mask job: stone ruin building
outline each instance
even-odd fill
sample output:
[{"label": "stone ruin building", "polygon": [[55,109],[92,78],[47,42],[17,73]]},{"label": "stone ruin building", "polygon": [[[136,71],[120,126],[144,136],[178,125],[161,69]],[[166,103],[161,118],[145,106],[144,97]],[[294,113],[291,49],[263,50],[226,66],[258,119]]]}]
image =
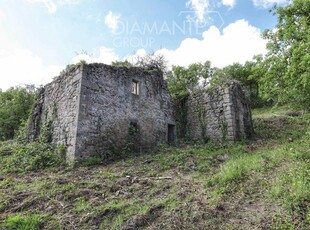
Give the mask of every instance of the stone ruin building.
[{"label": "stone ruin building", "polygon": [[250,107],[246,100],[243,90],[239,83],[235,82],[232,82],[224,87],[218,87],[214,89],[200,89],[191,94],[187,101],[187,116],[189,117],[187,120],[187,134],[190,140],[205,140],[210,138],[217,142],[223,142],[227,141],[232,142],[243,139],[249,139],[253,136],[254,132]]},{"label": "stone ruin building", "polygon": [[[136,67],[118,67],[101,64],[88,64],[73,67],[44,87],[41,91],[30,120],[28,135],[30,142],[37,139],[44,124],[51,130],[51,141],[55,147],[62,146],[66,149],[66,158],[68,162],[78,159],[83,159],[96,155],[104,155],[109,156],[114,154],[121,149],[127,148],[129,143],[136,152],[147,151],[160,144],[171,143],[176,140],[176,116],[166,83],[161,72],[154,70],[148,70]],[[211,93],[201,90],[191,95],[187,102],[188,123],[189,137],[193,140],[202,139],[207,136],[217,141],[227,140],[232,141],[250,137],[253,132],[250,109],[246,101],[241,86],[235,83],[228,87],[216,89]]]},{"label": "stone ruin building", "polygon": [[56,146],[63,145],[66,149],[67,161],[103,154],[110,155],[132,142],[135,151],[146,151],[154,146],[168,142],[173,142],[175,138],[175,120],[173,116],[173,111],[167,86],[160,72],[138,68],[115,67],[102,64],[91,64],[76,67],[62,75],[43,88],[40,94],[40,99],[35,108],[30,122],[29,133],[29,139],[34,140],[40,135],[40,125],[50,123],[52,127],[52,143]]}]

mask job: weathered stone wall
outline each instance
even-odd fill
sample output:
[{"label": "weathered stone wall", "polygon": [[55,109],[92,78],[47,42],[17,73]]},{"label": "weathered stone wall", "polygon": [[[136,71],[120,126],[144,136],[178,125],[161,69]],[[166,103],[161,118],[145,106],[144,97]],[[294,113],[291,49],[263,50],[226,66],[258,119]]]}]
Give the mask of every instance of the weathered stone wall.
[{"label": "weathered stone wall", "polygon": [[72,161],[75,157],[76,135],[78,117],[80,94],[82,71],[82,67],[76,67],[61,75],[52,82],[46,85],[41,91],[30,122],[28,137],[31,141],[36,140],[42,130],[42,127],[48,128],[51,133],[52,144],[56,147],[59,145],[63,145],[67,150],[67,160]]},{"label": "weathered stone wall", "polygon": [[241,87],[238,83],[234,82],[225,88],[221,87],[211,90],[204,89],[195,91],[195,93],[191,94],[187,102],[187,114],[188,120],[187,125],[188,131],[188,135],[191,140],[202,140],[207,138],[211,138],[217,142],[230,141],[235,141],[244,138],[249,138],[253,135],[253,130],[250,107],[246,101],[244,93]]},{"label": "weathered stone wall", "polygon": [[[102,64],[92,64],[84,66],[81,88],[81,98],[80,102],[77,132],[77,138],[76,157],[83,158],[97,154],[106,155],[113,154],[113,151],[118,151],[133,142],[136,151],[145,151],[159,144],[167,142],[168,136],[168,124],[175,124],[170,98],[166,83],[163,78],[162,74],[157,71],[149,71],[138,68],[115,67]],[[131,89],[133,80],[138,83],[139,91],[138,95],[132,94]],[[137,133],[132,141],[130,134],[130,124],[134,124],[137,128]]]},{"label": "weathered stone wall", "polygon": [[[174,112],[167,86],[160,72],[137,68],[115,67],[102,64],[90,64],[72,68],[44,87],[41,91],[30,122],[28,136],[29,140],[35,140],[39,135],[43,124],[50,126],[53,146],[63,145],[67,150],[67,162],[96,155],[109,156],[129,147],[135,151],[147,151],[155,146],[175,139],[175,123]],[[226,87],[209,90],[201,90],[191,94],[187,102],[187,136],[193,140],[199,140],[210,138],[219,142],[226,141],[232,141],[251,137],[253,129],[250,109],[241,87],[238,83],[233,83]],[[138,87],[138,94],[132,93],[132,85],[134,81]]]},{"label": "weathered stone wall", "polygon": [[28,127],[27,132],[27,137],[28,141],[33,141],[37,140],[40,134],[41,128],[41,120],[43,107],[44,101],[44,96],[45,88],[41,88],[37,96],[36,101],[32,109],[32,113],[30,118]]},{"label": "weathered stone wall", "polygon": [[244,91],[242,89],[241,85],[236,83],[231,85],[230,86],[230,96],[231,108],[232,126],[234,127],[233,132],[234,130],[234,140],[247,139],[251,138],[254,134],[254,130],[252,121],[252,117],[250,105],[247,101],[245,97]]},{"label": "weathered stone wall", "polygon": [[[157,71],[151,71],[138,68],[114,67],[102,64],[92,64],[75,67],[44,87],[40,94],[38,102],[35,107],[29,127],[28,138],[33,141],[38,137],[42,124],[51,126],[53,146],[63,145],[67,150],[67,161],[72,161],[79,158],[85,158],[95,155],[109,155],[114,154],[124,148],[129,147],[136,151],[145,151],[159,144],[165,143],[175,136],[173,111],[167,86],[161,73]],[[138,84],[139,95],[131,93],[133,80]],[[135,129],[133,135],[131,128]]]}]

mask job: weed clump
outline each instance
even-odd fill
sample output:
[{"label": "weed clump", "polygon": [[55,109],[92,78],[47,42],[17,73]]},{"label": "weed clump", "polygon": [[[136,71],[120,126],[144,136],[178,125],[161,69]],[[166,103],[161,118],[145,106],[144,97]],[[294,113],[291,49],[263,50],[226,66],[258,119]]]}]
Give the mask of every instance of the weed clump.
[{"label": "weed clump", "polygon": [[24,217],[20,215],[15,215],[17,216],[12,216],[6,219],[5,224],[8,229],[17,230],[37,230],[41,229],[41,223],[42,221],[40,216],[36,215],[32,216],[28,216]]},{"label": "weed clump", "polygon": [[10,152],[10,155],[4,158],[2,166],[4,172],[19,172],[34,171],[42,169],[60,164],[63,160],[55,154],[54,150],[49,144],[40,142],[31,142],[33,143],[21,144],[15,144],[4,148],[3,146],[0,150],[0,155],[6,154],[6,153]]}]

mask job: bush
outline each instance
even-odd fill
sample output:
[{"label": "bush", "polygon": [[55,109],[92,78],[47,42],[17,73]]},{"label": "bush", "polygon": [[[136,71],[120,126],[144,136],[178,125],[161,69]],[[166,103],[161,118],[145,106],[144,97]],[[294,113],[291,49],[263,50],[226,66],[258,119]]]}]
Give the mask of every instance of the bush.
[{"label": "bush", "polygon": [[17,144],[12,146],[13,150],[11,155],[7,158],[3,165],[4,165],[6,172],[21,172],[37,170],[41,169],[60,164],[63,160],[59,157],[57,155],[51,147],[51,146],[45,143],[38,142],[29,143],[24,145]]},{"label": "bush", "polygon": [[6,141],[4,142],[0,142],[0,156],[4,156],[11,155],[13,153],[13,149],[14,143],[13,141]]}]

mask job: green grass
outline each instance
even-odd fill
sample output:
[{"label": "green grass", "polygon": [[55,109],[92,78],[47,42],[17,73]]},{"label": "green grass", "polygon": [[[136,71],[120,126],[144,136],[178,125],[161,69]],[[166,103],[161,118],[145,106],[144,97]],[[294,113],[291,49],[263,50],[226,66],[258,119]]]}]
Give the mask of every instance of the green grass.
[{"label": "green grass", "polygon": [[269,107],[267,107],[255,109],[252,110],[252,115],[254,119],[261,118],[274,118],[289,117],[289,115],[292,111],[297,112],[301,112],[299,111],[295,111],[294,109],[287,107],[289,106],[283,105],[285,106],[275,106],[271,108]]},{"label": "green grass", "polygon": [[41,225],[42,219],[39,215],[28,216],[16,215],[15,216],[11,216],[7,218],[4,225],[9,229],[12,230],[39,230]]},{"label": "green grass", "polygon": [[[58,166],[54,164],[28,168],[26,163],[8,164],[13,158],[17,160],[16,150],[23,149],[22,160],[29,152],[31,161],[35,159],[35,152],[45,148],[30,146],[22,148],[13,142],[0,143],[0,229],[122,229],[256,229],[307,229],[310,223],[309,205],[310,201],[309,183],[310,147],[309,116],[297,117],[285,116],[285,109],[281,107],[281,111],[264,109],[254,111],[254,123],[256,133],[255,140],[219,146],[211,142],[204,145],[195,144],[179,147],[163,147],[159,152],[137,156],[131,155],[124,159],[102,164],[100,158],[92,158],[73,167]],[[38,162],[45,158],[43,153]]]},{"label": "green grass", "polygon": [[[294,162],[288,170],[284,171],[277,177],[274,183],[272,188],[271,193],[275,198],[280,199],[287,207],[299,211],[303,206],[303,205],[309,202],[310,194],[310,180],[309,176],[310,171],[309,164],[305,162]],[[294,205],[291,207],[289,206]]]}]

